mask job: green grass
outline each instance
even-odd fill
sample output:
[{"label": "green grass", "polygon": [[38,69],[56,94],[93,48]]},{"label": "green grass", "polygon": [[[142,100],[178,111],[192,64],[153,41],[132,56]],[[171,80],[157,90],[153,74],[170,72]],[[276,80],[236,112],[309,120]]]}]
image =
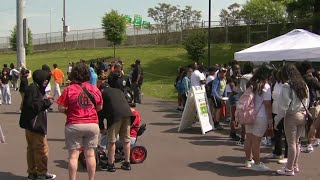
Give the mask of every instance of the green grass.
[{"label": "green grass", "polygon": [[[143,86],[143,93],[147,96],[151,96],[166,99],[173,99],[177,96],[173,86],[177,71],[180,66],[191,64],[193,62],[188,59],[186,51],[182,47],[176,46],[161,46],[157,47],[153,46],[153,47],[120,48],[116,52],[118,57],[120,57],[125,63],[126,72],[128,73],[130,65],[137,59],[141,59],[142,64],[145,74],[145,82]],[[64,72],[66,72],[68,63],[73,61],[76,62],[82,59],[87,59],[111,56],[113,53],[113,49],[90,49],[88,50],[74,50],[60,51],[37,53],[27,56],[27,67],[32,70],[39,68],[44,64],[48,64],[51,68],[53,63],[57,63]],[[218,45],[213,45],[212,52],[211,64],[215,64],[226,63],[233,59],[234,52],[244,49],[246,45],[224,44],[220,44]],[[16,63],[16,54],[0,54],[0,64],[5,64]],[[208,60],[203,60],[206,65]]]}]

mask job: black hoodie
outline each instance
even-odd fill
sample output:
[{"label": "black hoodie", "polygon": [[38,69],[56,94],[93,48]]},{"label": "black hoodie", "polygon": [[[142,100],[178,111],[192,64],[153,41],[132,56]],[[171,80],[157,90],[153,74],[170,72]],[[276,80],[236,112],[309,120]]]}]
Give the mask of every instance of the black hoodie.
[{"label": "black hoodie", "polygon": [[20,126],[21,128],[29,130],[33,132],[38,133],[45,135],[47,134],[47,118],[46,109],[48,109],[51,105],[51,104],[50,100],[46,99],[44,99],[45,92],[45,88],[46,88],[43,84],[45,80],[50,80],[50,74],[46,71],[41,70],[37,70],[35,71],[34,71],[32,76],[34,83],[30,84],[25,93],[23,103],[22,110],[20,118]]}]

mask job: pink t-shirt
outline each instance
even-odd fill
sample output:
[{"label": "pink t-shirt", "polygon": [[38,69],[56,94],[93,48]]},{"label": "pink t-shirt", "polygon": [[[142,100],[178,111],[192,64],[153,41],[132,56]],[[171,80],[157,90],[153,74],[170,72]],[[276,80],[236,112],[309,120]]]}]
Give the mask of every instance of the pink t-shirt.
[{"label": "pink t-shirt", "polygon": [[[62,94],[58,99],[57,102],[58,104],[67,108],[67,120],[66,125],[71,124],[79,124],[94,123],[98,123],[98,117],[97,112],[93,104],[86,94],[78,84],[72,84],[65,88]],[[101,106],[103,103],[102,97],[101,93],[98,88],[90,84],[90,83],[85,82],[81,84],[92,94],[95,99],[97,106]]]}]

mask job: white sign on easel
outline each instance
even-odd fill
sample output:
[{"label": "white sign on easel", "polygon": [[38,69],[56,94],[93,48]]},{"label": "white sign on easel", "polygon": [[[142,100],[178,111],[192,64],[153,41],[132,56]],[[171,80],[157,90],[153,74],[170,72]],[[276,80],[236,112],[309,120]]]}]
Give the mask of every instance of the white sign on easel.
[{"label": "white sign on easel", "polygon": [[202,86],[192,87],[188,95],[187,100],[178,131],[179,132],[191,127],[196,118],[199,120],[202,132],[202,134],[204,134],[214,129],[214,125],[210,109],[208,102],[208,99],[206,93],[205,87],[204,85]]}]

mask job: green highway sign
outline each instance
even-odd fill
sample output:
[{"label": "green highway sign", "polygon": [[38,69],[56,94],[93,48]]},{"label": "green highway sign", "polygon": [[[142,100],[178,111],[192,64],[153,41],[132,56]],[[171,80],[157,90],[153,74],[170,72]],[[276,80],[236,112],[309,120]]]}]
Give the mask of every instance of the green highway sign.
[{"label": "green highway sign", "polygon": [[142,25],[142,17],[139,15],[134,15],[134,19],[133,23],[135,27],[141,27]]}]

